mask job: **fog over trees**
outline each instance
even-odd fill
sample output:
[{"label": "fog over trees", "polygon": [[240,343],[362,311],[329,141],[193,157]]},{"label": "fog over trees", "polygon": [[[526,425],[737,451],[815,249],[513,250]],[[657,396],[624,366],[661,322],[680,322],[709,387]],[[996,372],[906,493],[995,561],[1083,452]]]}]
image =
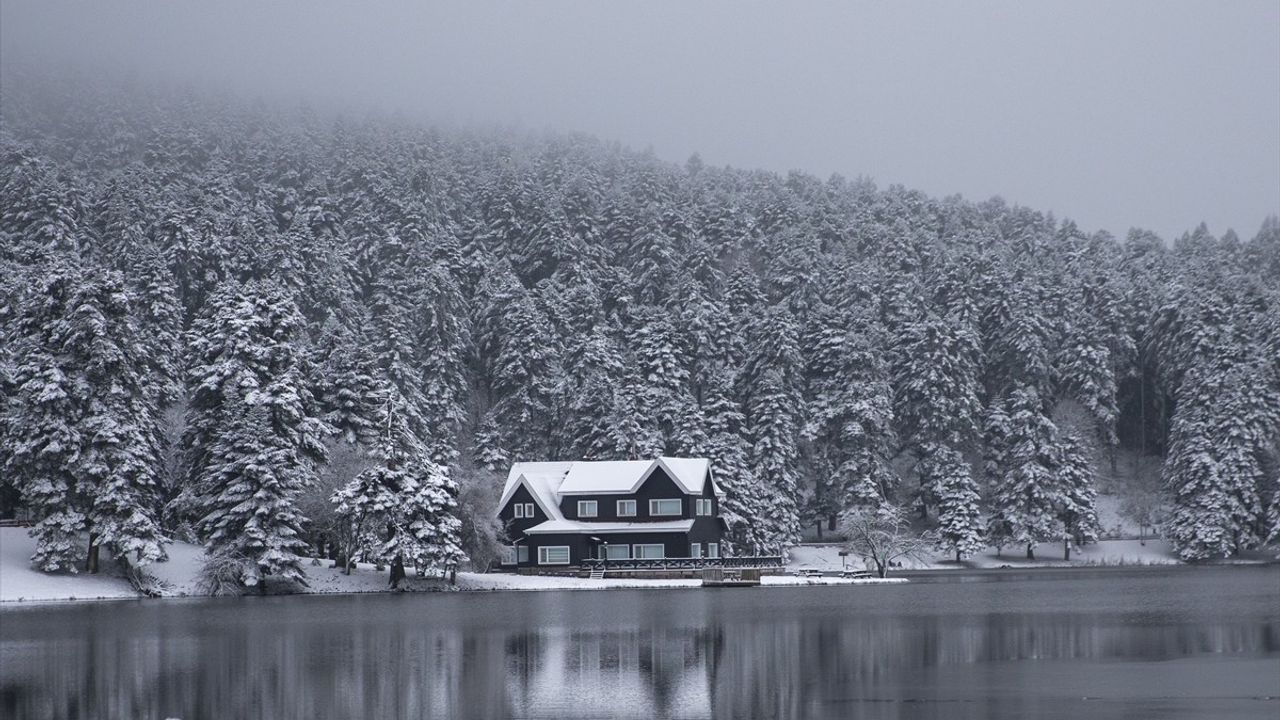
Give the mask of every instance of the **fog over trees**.
[{"label": "fog over trees", "polygon": [[[269,109],[211,96],[15,76],[5,83],[0,148],[0,457],[3,501],[33,514],[41,568],[81,567],[100,549],[136,565],[159,558],[165,536],[196,537],[247,586],[267,577],[299,579],[299,552],[323,538],[376,561],[438,568],[489,552],[493,532],[484,528],[508,463],[520,460],[709,456],[738,554],[772,553],[848,509],[904,506],[935,532],[940,551],[965,557],[989,542],[1021,550],[1041,541],[1089,542],[1098,532],[1094,498],[1100,489],[1160,494],[1166,533],[1183,559],[1222,558],[1275,541],[1280,533],[1280,219],[1268,217],[1244,237],[1199,226],[1167,241],[1138,228],[1119,238],[995,198],[977,203],[854,179],[719,168],[693,157],[679,165],[582,135],[464,131]],[[1133,468],[1160,466],[1156,489]]]}]

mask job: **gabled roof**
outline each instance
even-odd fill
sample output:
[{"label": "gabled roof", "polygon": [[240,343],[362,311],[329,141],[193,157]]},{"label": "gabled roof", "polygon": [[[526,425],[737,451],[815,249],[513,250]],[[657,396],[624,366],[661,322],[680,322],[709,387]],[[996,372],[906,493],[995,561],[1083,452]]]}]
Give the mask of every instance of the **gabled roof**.
[{"label": "gabled roof", "polygon": [[498,511],[505,507],[520,486],[526,487],[546,516],[552,519],[563,519],[559,506],[557,492],[561,482],[573,464],[572,462],[526,462],[513,464],[509,473],[502,496],[498,504]]},{"label": "gabled roof", "polygon": [[[630,494],[636,492],[656,469],[662,468],[685,493],[697,495],[701,493],[709,474],[709,460],[702,458],[678,458],[662,457],[655,460],[617,461],[524,462],[512,464],[498,507],[499,512],[505,507],[519,487],[525,486],[550,520],[564,520],[558,507],[561,495],[609,494]],[[713,482],[713,491],[720,495],[720,490]]]}]

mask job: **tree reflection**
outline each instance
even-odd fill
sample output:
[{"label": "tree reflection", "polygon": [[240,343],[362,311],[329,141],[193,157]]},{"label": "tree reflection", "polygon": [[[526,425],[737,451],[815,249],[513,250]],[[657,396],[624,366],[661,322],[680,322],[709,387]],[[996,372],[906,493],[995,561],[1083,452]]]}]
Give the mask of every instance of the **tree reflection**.
[{"label": "tree reflection", "polygon": [[[488,600],[477,616],[466,601],[429,598],[223,601],[94,605],[15,611],[1,615],[0,715],[13,718],[274,717],[339,718],[576,717],[719,718],[871,715],[891,717],[921,703],[937,703],[943,717],[1019,716],[1039,712],[1023,687],[1028,683],[1098,682],[1109,673],[1137,673],[1154,662],[1224,655],[1260,662],[1263,671],[1280,669],[1280,618],[1263,606],[1225,612],[1214,619],[1174,612],[1000,612],[955,614],[877,609],[810,612],[755,604],[785,596],[754,590],[670,608],[674,593],[564,594],[556,605],[530,611],[521,593]],[[1206,668],[1191,666],[1191,684]]]}]

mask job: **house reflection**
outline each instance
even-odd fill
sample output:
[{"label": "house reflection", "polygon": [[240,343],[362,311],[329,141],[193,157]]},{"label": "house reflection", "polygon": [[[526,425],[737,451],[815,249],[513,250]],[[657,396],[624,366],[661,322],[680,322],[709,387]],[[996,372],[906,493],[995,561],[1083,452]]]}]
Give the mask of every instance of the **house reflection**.
[{"label": "house reflection", "polygon": [[815,596],[769,591],[682,594],[676,606],[671,593],[498,594],[482,598],[346,598],[228,602],[96,604],[37,611],[6,611],[0,618],[0,718],[230,717],[243,718],[695,718],[898,716],[906,707],[945,702],[946,717],[1025,717],[1044,713],[1025,688],[1079,695],[1078,686],[1127,688],[1138,682],[1163,687],[1162,692],[1222,696],[1240,676],[1280,696],[1280,618],[1266,600],[1215,615],[1159,608],[1142,612],[942,612],[948,590],[920,588],[910,598],[937,592],[939,602],[926,608],[845,607],[825,601],[799,608]]}]

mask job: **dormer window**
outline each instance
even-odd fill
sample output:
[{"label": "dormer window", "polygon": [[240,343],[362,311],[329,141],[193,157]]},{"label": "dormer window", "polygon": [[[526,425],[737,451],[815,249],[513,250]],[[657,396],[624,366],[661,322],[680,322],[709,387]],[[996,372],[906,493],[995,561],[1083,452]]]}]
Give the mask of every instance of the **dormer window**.
[{"label": "dormer window", "polygon": [[709,498],[700,498],[696,500],[696,515],[701,516],[713,516],[713,500]]},{"label": "dormer window", "polygon": [[585,500],[577,502],[577,509],[578,517],[582,518],[589,517],[596,517],[598,513],[598,503],[594,500]]},{"label": "dormer window", "polygon": [[653,499],[649,501],[649,514],[652,516],[678,516],[682,514],[682,503],[681,499],[676,498],[674,499]]},{"label": "dormer window", "polygon": [[513,517],[517,519],[526,518],[535,518],[535,503],[516,503],[514,506],[514,513]]}]

